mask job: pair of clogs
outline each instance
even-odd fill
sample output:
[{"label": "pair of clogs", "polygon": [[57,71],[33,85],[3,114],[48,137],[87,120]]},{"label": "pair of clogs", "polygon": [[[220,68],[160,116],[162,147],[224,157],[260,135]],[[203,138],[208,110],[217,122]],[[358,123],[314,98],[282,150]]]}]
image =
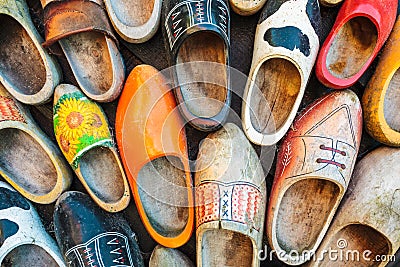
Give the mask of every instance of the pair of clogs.
[{"label": "pair of clogs", "polygon": [[192,233],[194,223],[196,223],[197,251],[197,266],[224,266],[233,264],[243,266],[258,266],[257,251],[261,251],[266,200],[266,187],[262,167],[257,155],[243,133],[236,125],[229,123],[216,132],[209,135],[202,143],[196,163],[194,189],[196,197],[194,201],[192,180],[190,174],[184,125],[167,79],[151,66],[142,65],[136,67],[128,78],[117,108],[116,123],[116,136],[121,155],[140,217],[150,235],[161,245],[172,248],[178,247],[187,242]]},{"label": "pair of clogs", "polygon": [[302,100],[307,83],[314,65],[318,79],[325,85],[331,88],[340,89],[349,87],[355,83],[366,70],[382,47],[391,32],[396,16],[397,4],[395,0],[376,1],[346,0],[341,7],[334,25],[330,33],[319,50],[319,42],[320,14],[318,2],[314,0],[302,1],[270,1],[266,3],[259,20],[256,31],[252,64],[243,99],[242,112],[243,127],[248,138],[254,143],[261,145],[271,145],[276,143],[285,135],[293,121]]},{"label": "pair of clogs", "polygon": [[57,266],[61,267],[68,266],[144,266],[142,258],[135,234],[130,228],[126,220],[116,215],[112,216],[98,207],[88,196],[82,193],[70,191],[63,194],[58,200],[55,206],[54,219],[55,234],[58,244],[47,234],[35,209],[29,202],[6,183],[0,181],[0,237],[2,241],[0,245],[0,265],[5,266]]}]

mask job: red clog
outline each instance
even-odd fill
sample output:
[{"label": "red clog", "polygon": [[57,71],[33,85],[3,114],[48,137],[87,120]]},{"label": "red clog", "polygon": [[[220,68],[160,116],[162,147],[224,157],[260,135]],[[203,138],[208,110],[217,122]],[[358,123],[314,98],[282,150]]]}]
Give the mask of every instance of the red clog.
[{"label": "red clog", "polygon": [[334,25],[330,33],[321,48],[316,65],[316,74],[321,83],[329,87],[336,89],[342,89],[347,88],[354,84],[362,75],[369,66],[387,39],[393,27],[396,17],[398,0],[346,0],[340,10]]}]

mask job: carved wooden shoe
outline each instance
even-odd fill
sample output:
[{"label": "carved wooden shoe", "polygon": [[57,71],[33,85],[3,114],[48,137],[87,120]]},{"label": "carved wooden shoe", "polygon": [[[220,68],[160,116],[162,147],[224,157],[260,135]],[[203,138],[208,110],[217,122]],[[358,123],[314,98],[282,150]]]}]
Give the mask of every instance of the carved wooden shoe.
[{"label": "carved wooden shoe", "polygon": [[319,44],[318,33],[320,25],[320,12],[317,0],[301,0],[297,1],[268,1],[263,10],[256,31],[252,63],[243,98],[242,111],[242,122],[245,133],[251,142],[260,145],[271,145],[277,143],[285,134],[293,121],[300,104],[318,52]]},{"label": "carved wooden shoe", "polygon": [[255,0],[257,1],[251,0],[230,0],[230,5],[233,11],[238,14],[244,16],[249,16],[254,14],[260,10],[264,5],[266,2],[266,0]]},{"label": "carved wooden shoe", "polygon": [[209,135],[201,144],[196,164],[195,182],[196,198],[196,234],[197,266],[202,267],[220,266],[255,267],[260,265],[258,256],[262,246],[263,229],[265,215],[266,195],[266,186],[264,174],[258,156],[238,126],[228,122],[223,128]]},{"label": "carved wooden shoe", "polygon": [[400,104],[400,92],[399,88],[400,80],[400,20],[397,21],[380,57],[380,60],[375,72],[364,92],[362,103],[363,104],[365,127],[367,131],[373,138],[382,143],[393,146],[400,146],[400,122],[399,118]]},{"label": "carved wooden shoe", "polygon": [[227,0],[204,0],[188,2],[183,2],[179,0],[164,0],[163,5],[163,30],[164,36],[167,41],[167,46],[174,79],[174,91],[179,110],[184,118],[194,127],[203,131],[210,131],[218,129],[229,114],[231,97],[229,64],[230,66],[230,15]]},{"label": "carved wooden shoe", "polygon": [[149,267],[194,267],[193,263],[191,262],[189,258],[177,249],[167,248],[157,245],[154,249],[151,255],[149,263]]},{"label": "carved wooden shoe", "polygon": [[[267,215],[267,233],[270,245],[276,252],[279,259],[290,265],[299,265],[307,261],[305,251],[312,253],[316,251],[326,232],[349,183],[359,147],[362,130],[362,122],[361,105],[356,95],[351,91],[345,91],[335,92],[317,100],[309,106],[298,116],[283,142],[277,158],[277,165]],[[298,255],[289,253],[293,250],[297,251]]]},{"label": "carved wooden shoe", "polygon": [[148,40],[157,32],[160,22],[162,1],[160,0],[149,1],[145,0],[133,1],[121,1],[105,0],[105,5],[110,19],[115,29],[122,38],[128,42],[135,43],[142,43]]},{"label": "carved wooden shoe", "polygon": [[25,0],[0,0],[0,81],[9,92],[12,95],[18,100],[26,104],[41,104],[50,100],[55,88],[59,83],[62,75],[58,64],[41,46],[42,38],[37,31],[32,22],[27,5]]},{"label": "carved wooden shoe", "polygon": [[63,192],[69,188],[72,178],[72,174],[68,165],[58,148],[39,127],[33,119],[27,109],[10,95],[0,83],[0,175],[26,198],[34,202],[44,204],[53,203]]},{"label": "carved wooden shoe", "polygon": [[45,230],[38,214],[33,206],[22,196],[7,184],[1,181],[0,182],[0,266],[28,266],[35,267],[52,266],[66,267],[65,263],[58,247],[56,243]]},{"label": "carved wooden shoe", "polygon": [[187,150],[186,136],[182,119],[179,114],[174,97],[165,78],[154,67],[147,65],[139,65],[133,69],[127,80],[118,104],[116,118],[116,136],[123,163],[127,173],[137,208],[141,219],[149,234],[161,245],[174,248],[185,244],[192,234],[194,221],[194,210],[192,186]]},{"label": "carved wooden shoe", "polygon": [[117,212],[123,210],[128,206],[130,199],[130,195],[129,186],[112,137],[109,130],[109,126],[105,115],[102,109],[99,105],[85,97],[81,91],[73,85],[61,84],[55,89],[54,104],[54,130],[57,141],[61,150],[85,188],[97,204],[108,212]]},{"label": "carved wooden shoe", "polygon": [[110,214],[101,209],[91,200],[89,196],[83,193],[74,191],[70,191],[65,193],[60,197],[55,206],[54,217],[54,225],[56,238],[65,260],[69,266],[115,266],[126,267],[131,266],[144,267],[143,261],[135,234],[131,229],[127,221],[123,218],[121,214]]},{"label": "carved wooden shoe", "polygon": [[52,0],[40,0],[44,9],[44,21],[46,40],[42,45],[47,48],[57,42],[59,43],[69,63],[77,82],[84,93],[90,98],[96,101],[103,102],[109,102],[115,100],[119,95],[122,89],[125,76],[125,72],[123,60],[118,50],[116,37],[114,36],[101,0],[68,0],[64,1]]},{"label": "carved wooden shoe", "polygon": [[[342,201],[335,217],[316,255],[317,260],[310,262],[308,266],[335,266],[357,267],[361,266],[382,267],[394,260],[393,256],[400,247],[400,181],[398,177],[400,170],[400,149],[396,148],[381,147],[366,155],[356,166],[347,192]],[[326,255],[322,256],[323,250],[336,250],[344,256],[342,261],[338,260],[332,263]],[[346,256],[353,252],[353,256]]]},{"label": "carved wooden shoe", "polygon": [[328,87],[336,89],[341,89],[350,87],[358,80],[370,65],[382,47],[389,35],[395,22],[398,2],[397,0],[383,0],[379,1],[371,0],[346,0],[342,5],[332,29],[321,48],[318,57],[316,65],[316,74],[319,81]]}]

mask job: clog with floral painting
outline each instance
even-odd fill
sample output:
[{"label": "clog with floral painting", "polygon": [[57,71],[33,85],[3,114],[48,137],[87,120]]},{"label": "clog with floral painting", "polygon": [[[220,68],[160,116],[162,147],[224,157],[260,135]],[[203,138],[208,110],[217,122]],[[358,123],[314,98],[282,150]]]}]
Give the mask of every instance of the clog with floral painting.
[{"label": "clog with floral painting", "polygon": [[56,89],[54,100],[54,130],[57,141],[65,157],[90,195],[99,206],[110,212],[117,212],[123,210],[129,204],[130,194],[128,183],[124,172],[113,140],[110,133],[106,117],[101,107],[87,98],[86,96],[73,85],[61,84]]}]

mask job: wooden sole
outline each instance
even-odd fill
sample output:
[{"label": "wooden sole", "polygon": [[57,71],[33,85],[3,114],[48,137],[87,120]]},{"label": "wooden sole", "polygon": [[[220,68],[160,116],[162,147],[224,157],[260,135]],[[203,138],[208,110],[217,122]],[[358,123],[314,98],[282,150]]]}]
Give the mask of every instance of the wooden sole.
[{"label": "wooden sole", "polygon": [[109,148],[97,147],[90,150],[83,155],[80,162],[80,175],[92,192],[100,201],[111,205],[123,199],[125,191],[124,183],[124,179],[119,162],[118,155]]},{"label": "wooden sole", "polygon": [[15,248],[6,256],[1,264],[1,267],[13,266],[20,267],[26,266],[33,267],[44,267],[42,266],[51,267],[60,267],[49,254],[42,248],[36,245],[30,244],[25,244],[27,245],[22,245]]},{"label": "wooden sole", "polygon": [[297,182],[289,187],[282,198],[279,206],[278,206],[276,231],[277,239],[279,246],[288,254],[293,250],[300,252],[312,249],[322,230],[325,226],[327,219],[335,212],[334,208],[338,201],[339,193],[340,189],[336,184],[327,180],[313,179],[305,179]]},{"label": "wooden sole", "polygon": [[293,111],[294,104],[299,94],[301,86],[301,77],[299,71],[294,64],[287,60],[279,58],[274,58],[268,60],[262,64],[256,76],[255,84],[260,91],[256,90],[253,90],[250,100],[250,107],[253,109],[250,116],[253,127],[262,134],[271,134],[288,123],[288,116],[295,111]]},{"label": "wooden sole", "polygon": [[44,63],[36,46],[24,28],[13,18],[2,13],[0,16],[0,25],[6,25],[6,27],[2,27],[0,31],[0,72],[4,77],[15,89],[18,93],[26,95],[33,95],[38,93],[43,87],[46,81],[46,71]]},{"label": "wooden sole", "polygon": [[203,233],[202,241],[201,245],[202,249],[202,266],[224,266],[247,267],[252,266],[253,258],[253,244],[250,238],[241,233],[220,229],[214,229],[212,230],[208,230]]},{"label": "wooden sole", "polygon": [[[208,118],[216,116],[222,109],[226,100],[227,94],[228,81],[226,61],[226,50],[223,39],[212,33],[203,32],[194,35],[185,40],[179,49],[176,60],[178,64],[200,61],[208,61],[220,64],[212,64],[213,67],[209,69],[204,67],[200,70],[196,64],[188,64],[176,67],[176,72],[178,83],[188,110],[194,115],[199,117]],[[206,83],[202,81],[209,81],[212,76],[212,83]]]},{"label": "wooden sole", "polygon": [[127,0],[121,0],[117,1],[110,1],[113,10],[120,21],[124,24],[130,26],[139,26],[144,24],[150,19],[153,9],[155,0],[139,0],[135,1]]},{"label": "wooden sole", "polygon": [[[0,129],[0,167],[7,175],[9,177],[25,191],[37,196],[43,196],[51,192],[57,184],[58,175],[54,164],[49,157],[47,153],[39,143],[31,136],[22,130],[11,128]],[[21,162],[25,163],[22,168]]]},{"label": "wooden sole", "polygon": [[390,128],[397,132],[400,132],[400,119],[398,111],[400,107],[400,69],[397,69],[395,73],[389,83],[384,100],[383,107],[384,113],[384,117],[386,121]]},{"label": "wooden sole", "polygon": [[[183,166],[179,158],[173,157],[161,157],[149,162],[139,171],[137,179],[137,185],[139,190],[140,200],[147,216],[152,226],[156,231],[164,236],[170,237],[174,237],[181,233],[186,226],[189,214],[188,205],[189,204],[185,178],[186,176]],[[157,185],[155,187],[155,181],[157,181]]]},{"label": "wooden sole", "polygon": [[124,0],[119,1],[105,0],[105,4],[110,20],[118,34],[126,41],[132,43],[142,43],[150,39],[157,31],[159,26],[161,13],[161,0],[140,0],[136,1]]},{"label": "wooden sole", "polygon": [[[326,245],[326,248],[338,248],[338,252],[343,245],[342,252],[347,253],[346,251],[356,251],[360,253],[358,261],[356,254],[354,260],[349,255],[347,259],[345,255],[342,261],[333,262],[329,260],[329,257],[324,257],[318,266],[321,267],[330,267],[333,263],[335,267],[347,267],[351,266],[356,267],[376,267],[380,265],[380,262],[376,262],[370,259],[375,259],[376,256],[389,255],[390,251],[390,242],[380,233],[376,230],[368,226],[359,224],[351,224],[338,231],[338,233],[329,240]],[[371,251],[367,255],[361,255],[365,251]],[[367,256],[370,260],[363,258]],[[343,243],[339,243],[341,239]]]},{"label": "wooden sole", "polygon": [[83,32],[65,38],[59,41],[60,45],[64,52],[79,85],[82,90],[88,97],[101,102],[109,102],[118,97],[122,88],[124,76],[124,67],[118,49],[114,43],[114,41],[107,37],[103,33],[93,32]]},{"label": "wooden sole", "polygon": [[367,18],[359,16],[361,17],[355,17],[351,19],[344,24],[336,35],[328,51],[326,59],[326,66],[329,72],[334,76],[341,79],[345,79],[353,76],[360,71],[371,56],[372,56],[377,43],[378,35],[377,30],[373,22]]}]

